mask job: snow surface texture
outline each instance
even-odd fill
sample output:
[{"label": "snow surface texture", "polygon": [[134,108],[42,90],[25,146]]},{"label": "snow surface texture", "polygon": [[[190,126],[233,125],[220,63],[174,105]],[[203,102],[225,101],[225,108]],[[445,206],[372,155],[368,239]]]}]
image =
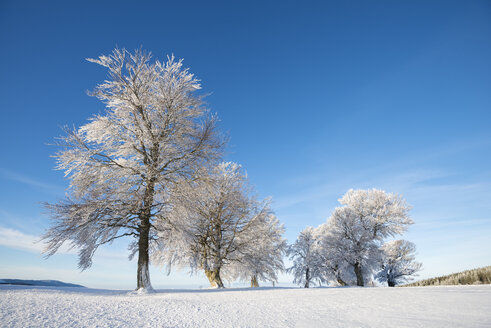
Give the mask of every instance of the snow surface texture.
[{"label": "snow surface texture", "polygon": [[391,288],[313,288],[309,289],[287,288],[181,290],[162,290],[152,294],[133,295],[126,291],[116,291],[74,288],[0,286],[0,327],[7,327],[491,327],[491,285],[475,286],[454,286]]}]

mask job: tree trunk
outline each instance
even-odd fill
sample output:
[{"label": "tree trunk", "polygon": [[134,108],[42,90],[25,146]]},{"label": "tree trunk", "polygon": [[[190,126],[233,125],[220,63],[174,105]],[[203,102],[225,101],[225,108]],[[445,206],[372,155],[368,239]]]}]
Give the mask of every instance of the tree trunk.
[{"label": "tree trunk", "polygon": [[342,286],[346,286],[346,282],[342,280],[342,279],[338,277],[337,279],[336,279],[339,285]]},{"label": "tree trunk", "polygon": [[391,287],[395,287],[395,282],[390,280],[388,280],[388,286]]},{"label": "tree trunk", "polygon": [[148,251],[149,247],[149,236],[150,226],[149,219],[142,219],[139,235],[138,250],[138,257],[137,280],[137,290],[144,289],[151,290],[152,288],[150,280],[149,271],[149,255]]},{"label": "tree trunk", "polygon": [[151,208],[153,203],[154,191],[154,181],[151,179],[148,183],[145,191],[143,207],[139,215],[140,219],[139,233],[138,250],[137,286],[137,290],[152,290],[149,272],[149,240],[150,228]]},{"label": "tree trunk", "polygon": [[341,273],[338,265],[335,265],[332,269],[336,277],[336,280],[340,286],[346,286],[346,282],[341,278]]},{"label": "tree trunk", "polygon": [[354,271],[357,279],[357,286],[364,286],[364,282],[361,265],[359,263],[355,263],[354,267]]},{"label": "tree trunk", "polygon": [[310,279],[309,272],[309,268],[306,269],[305,279],[305,283],[304,288],[309,288]]},{"label": "tree trunk", "polygon": [[251,280],[251,288],[255,288],[259,287],[259,286],[258,282],[257,277],[256,275],[252,275]]},{"label": "tree trunk", "polygon": [[209,280],[212,287],[223,288],[224,288],[224,285],[221,279],[220,274],[220,269],[218,268],[219,269],[209,270],[205,270],[205,274]]}]

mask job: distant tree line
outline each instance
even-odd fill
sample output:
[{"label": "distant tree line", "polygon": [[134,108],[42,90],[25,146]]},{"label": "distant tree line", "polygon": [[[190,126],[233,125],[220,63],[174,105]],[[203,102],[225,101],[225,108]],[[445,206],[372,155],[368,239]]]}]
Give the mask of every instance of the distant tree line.
[{"label": "distant tree line", "polygon": [[423,280],[404,285],[405,286],[427,286],[450,285],[464,285],[487,284],[491,284],[491,266],[484,267],[451,274]]}]

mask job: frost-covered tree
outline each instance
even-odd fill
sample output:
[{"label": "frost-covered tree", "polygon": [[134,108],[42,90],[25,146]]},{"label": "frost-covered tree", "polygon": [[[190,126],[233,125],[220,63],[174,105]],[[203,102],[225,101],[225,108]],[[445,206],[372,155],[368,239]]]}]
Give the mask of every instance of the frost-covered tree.
[{"label": "frost-covered tree", "polygon": [[[194,183],[182,184],[174,202],[174,208],[169,214],[172,218],[172,234],[180,237],[172,239],[170,243],[160,245],[158,257],[161,263],[167,265],[190,266],[192,271],[203,270],[213,287],[224,287],[223,279],[235,279],[238,275],[237,270],[250,265],[247,272],[248,276],[257,269],[257,274],[266,279],[275,279],[274,274],[269,270],[280,265],[277,261],[282,259],[276,254],[281,254],[281,250],[267,249],[276,246],[281,247],[281,239],[282,228],[272,216],[269,202],[258,202],[250,195],[251,191],[247,183],[246,176],[241,173],[241,168],[237,163],[219,163],[206,178]],[[269,245],[261,246],[265,241],[264,232],[277,239]],[[278,253],[267,253],[260,256],[252,254],[256,246],[263,251],[275,251]],[[261,261],[272,258],[275,262],[262,266]],[[163,234],[169,233],[165,229],[161,229]]]},{"label": "frost-covered tree", "polygon": [[357,286],[364,286],[366,282],[365,279],[372,268],[376,268],[379,261],[380,255],[379,246],[373,237],[372,232],[361,224],[357,215],[349,207],[337,207],[333,213],[328,223],[329,227],[328,248],[328,256],[338,260],[336,264],[346,263],[355,276]]},{"label": "frost-covered tree", "polygon": [[278,277],[277,274],[284,270],[283,257],[286,251],[286,241],[282,236],[284,233],[284,228],[274,214],[268,215],[261,215],[255,221],[251,231],[254,237],[252,242],[246,244],[237,261],[226,271],[235,271],[233,275],[242,280],[250,280],[251,287],[259,287],[259,281],[264,281],[277,282]]},{"label": "frost-covered tree", "polygon": [[338,237],[331,232],[329,224],[325,223],[316,228],[314,232],[317,244],[317,250],[321,259],[321,269],[323,273],[323,277],[326,282],[333,281],[340,286],[344,286],[348,284],[352,281],[354,276],[350,269],[349,264],[346,262],[342,253],[336,246]]},{"label": "frost-covered tree", "polygon": [[414,243],[404,240],[395,240],[390,242],[385,243],[382,247],[383,254],[382,259],[382,269],[376,274],[376,279],[381,282],[387,282],[389,287],[393,287],[399,284],[412,280],[411,276],[420,270],[422,265],[421,263],[415,261],[415,255],[416,247]]},{"label": "frost-covered tree", "polygon": [[115,49],[110,55],[88,60],[106,68],[109,74],[108,79],[99,85],[92,94],[103,102],[106,107],[104,112],[91,118],[90,122],[77,129],[66,129],[66,136],[61,138],[59,144],[63,148],[55,156],[58,162],[57,169],[64,170],[71,183],[66,198],[57,203],[44,205],[54,222],[44,236],[47,243],[47,256],[53,255],[65,241],[79,250],[79,267],[83,270],[91,266],[94,253],[99,246],[125,236],[133,237],[135,241],[130,244],[131,256],[138,254],[137,289],[151,289],[148,267],[151,244],[156,238],[155,222],[166,221],[171,191],[178,182],[196,178],[195,174],[200,167],[218,159],[222,143],[217,136],[214,117],[210,117],[199,96],[194,93],[200,88],[199,81],[183,66],[182,61],[169,57],[166,62],[152,61],[150,54],[140,50],[130,53],[124,49]]},{"label": "frost-covered tree", "polygon": [[319,250],[314,227],[308,227],[301,231],[294,244],[290,245],[287,251],[288,258],[293,261],[292,267],[288,268],[286,272],[294,274],[294,283],[303,284],[305,288],[309,288],[312,283],[316,282],[319,284],[324,281],[324,259]]},{"label": "frost-covered tree", "polygon": [[380,190],[374,189],[370,190],[350,190],[338,201],[345,206],[336,208],[328,222],[329,227],[331,248],[333,252],[351,266],[356,277],[357,286],[363,286],[368,273],[372,272],[380,260],[380,248],[385,238],[392,237],[405,231],[409,225],[413,223],[408,214],[410,208],[402,197],[396,194],[391,194]]}]

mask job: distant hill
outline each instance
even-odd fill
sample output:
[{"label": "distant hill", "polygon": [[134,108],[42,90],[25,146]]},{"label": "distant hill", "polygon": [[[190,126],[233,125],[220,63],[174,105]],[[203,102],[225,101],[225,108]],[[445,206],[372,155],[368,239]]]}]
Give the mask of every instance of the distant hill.
[{"label": "distant hill", "polygon": [[10,279],[0,279],[0,285],[16,285],[35,286],[39,286],[62,287],[80,287],[85,288],[85,286],[75,284],[67,283],[55,280],[32,280]]},{"label": "distant hill", "polygon": [[465,271],[458,273],[454,273],[449,275],[437,277],[419,281],[404,285],[405,286],[423,286],[446,285],[464,285],[487,284],[491,284],[491,266],[484,267]]}]

